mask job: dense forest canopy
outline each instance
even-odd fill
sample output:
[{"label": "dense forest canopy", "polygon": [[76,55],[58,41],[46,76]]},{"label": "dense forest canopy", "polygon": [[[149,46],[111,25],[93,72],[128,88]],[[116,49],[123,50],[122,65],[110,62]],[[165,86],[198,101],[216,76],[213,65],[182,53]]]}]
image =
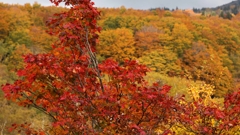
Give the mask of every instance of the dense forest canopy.
[{"label": "dense forest canopy", "polygon": [[[240,85],[240,15],[235,10],[237,6],[229,8],[230,12],[236,14],[230,17],[224,12],[209,15],[210,10],[195,14],[192,10],[182,10],[176,9],[172,11],[159,8],[148,10],[144,10],[128,9],[123,6],[119,8],[99,8],[100,15],[97,19],[96,26],[102,28],[101,32],[95,32],[99,35],[92,35],[96,40],[89,42],[96,43],[96,56],[99,62],[109,66],[107,67],[102,67],[102,72],[110,76],[103,76],[103,82],[109,84],[109,87],[118,81],[122,80],[106,69],[112,66],[113,65],[124,72],[135,72],[132,74],[142,76],[147,70],[133,62],[126,64],[126,60],[136,60],[141,64],[146,65],[150,70],[145,78],[149,83],[157,82],[157,86],[166,86],[163,84],[168,84],[172,87],[167,96],[176,97],[185,94],[187,102],[198,101],[200,98],[207,106],[214,107],[216,103],[223,112],[214,111],[219,115],[217,117],[209,116],[206,124],[209,128],[198,125],[190,124],[186,121],[179,120],[175,126],[172,122],[165,125],[166,121],[157,124],[162,125],[153,129],[157,132],[162,133],[169,130],[179,134],[185,133],[190,134],[196,134],[201,133],[200,129],[210,133],[210,127],[212,127],[211,132],[218,133],[224,132],[226,134],[235,132],[239,133],[239,107],[233,112],[222,109],[224,105],[224,97],[230,93],[237,91]],[[59,35],[54,35],[55,30],[55,26],[47,27],[45,23],[49,23],[49,18],[56,18],[56,13],[68,12],[69,8],[58,7],[54,6],[45,7],[36,2],[34,4],[16,5],[12,5],[0,3],[0,84],[12,83],[19,79],[25,78],[17,76],[16,71],[22,69],[26,66],[23,60],[23,55],[31,54],[32,57],[50,53],[62,59],[65,59],[72,56],[66,56],[58,50],[54,48],[54,42],[60,40],[64,42],[66,37],[58,38]],[[49,132],[51,134],[61,133],[62,129],[59,127],[53,130],[51,123],[52,119],[26,104],[26,108],[20,107],[8,100],[4,99],[4,94],[1,90],[0,95],[0,130],[1,134],[16,134],[17,131],[9,133],[6,127],[10,127],[12,123],[20,124],[26,121],[32,123],[31,128],[38,130]],[[223,122],[224,113],[235,115],[237,120],[231,123],[234,127],[222,125],[217,122]],[[100,126],[93,131],[102,131],[109,130],[114,133],[114,129],[118,129],[120,133],[125,130],[123,127],[119,128],[109,126],[104,122],[94,126]],[[191,111],[198,111],[199,107],[189,103],[188,109],[194,108],[196,109]],[[129,86],[124,89],[136,87],[135,82],[128,81]],[[197,115],[196,117],[194,113],[188,116],[193,117],[200,121],[202,115]],[[105,60],[111,58],[119,63],[119,67],[114,63]],[[239,95],[236,101],[230,100],[229,103],[235,104],[239,103]],[[147,126],[143,124],[142,128],[147,131],[150,132]],[[141,128],[135,127],[138,131],[129,133],[143,132]],[[75,35],[71,35],[68,39],[76,39]],[[214,128],[218,126],[222,128],[221,132]],[[148,100],[148,98],[138,95],[143,100]],[[70,29],[71,26],[64,25],[63,28]],[[55,84],[64,87],[68,86],[60,85],[57,80]],[[138,73],[133,67],[140,68]],[[187,119],[186,116],[179,115],[183,119]],[[199,126],[198,131],[191,131]],[[165,98],[171,102],[171,98]],[[100,104],[105,102],[99,100]],[[222,10],[228,7],[223,6]],[[81,21],[79,17],[76,21]],[[195,13],[199,11],[194,9]],[[73,43],[69,41],[68,45]],[[235,96],[229,96],[229,99]],[[138,79],[143,80],[140,76]],[[70,82],[74,81],[73,77]],[[118,75],[125,76],[119,73]],[[103,127],[107,129],[102,130]]]}]

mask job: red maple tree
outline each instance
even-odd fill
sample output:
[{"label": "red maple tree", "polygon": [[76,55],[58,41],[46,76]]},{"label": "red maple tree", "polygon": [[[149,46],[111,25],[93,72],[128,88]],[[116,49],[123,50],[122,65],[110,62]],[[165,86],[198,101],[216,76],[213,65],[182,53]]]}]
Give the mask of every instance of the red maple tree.
[{"label": "red maple tree", "polygon": [[[53,49],[50,53],[33,55],[33,54],[26,55],[24,59],[26,64],[25,68],[17,72],[21,79],[12,84],[7,84],[2,88],[6,98],[15,102],[22,106],[31,106],[43,112],[51,118],[53,127],[52,134],[136,134],[154,134],[155,129],[159,128],[160,125],[169,125],[170,128],[165,128],[163,134],[175,134],[170,131],[171,126],[178,122],[182,123],[190,128],[188,129],[209,133],[208,128],[192,127],[190,118],[195,119],[189,115],[202,112],[198,112],[190,107],[179,103],[183,98],[174,98],[167,95],[171,87],[166,85],[160,86],[156,83],[151,86],[143,78],[149,70],[146,66],[139,64],[133,60],[127,60],[121,66],[115,61],[108,59],[98,65],[95,53],[95,47],[98,41],[98,37],[97,33],[102,29],[97,26],[97,19],[99,19],[100,13],[94,6],[93,8],[94,3],[89,0],[64,0],[65,4],[71,7],[67,12],[57,14],[51,19],[47,23],[49,34],[58,36],[59,40],[52,45]],[[227,123],[231,120],[227,121],[225,116],[234,113],[235,123],[230,123],[235,127],[239,121],[239,92],[227,97],[226,104],[228,109],[230,104],[235,111],[229,111],[232,109],[220,110],[214,110],[211,107],[203,108],[196,103],[195,108],[201,110],[205,109],[204,116],[216,117]],[[14,124],[11,129],[21,128],[27,134],[45,134],[44,131],[35,131],[27,124],[18,125]],[[63,0],[50,0],[57,6]],[[230,127],[225,124],[220,127],[224,129]]]},{"label": "red maple tree", "polygon": [[[18,71],[18,75],[23,79],[17,81],[13,84],[7,84],[2,88],[5,93],[5,97],[23,106],[31,106],[36,108],[52,118],[53,125],[61,134],[100,133],[140,133],[153,132],[153,129],[157,127],[159,123],[166,121],[168,116],[170,116],[171,109],[175,106],[174,100],[166,95],[170,88],[169,86],[158,87],[157,85],[153,87],[149,87],[143,77],[148,70],[146,66],[138,64],[136,61],[126,61],[121,67],[117,63],[111,60],[107,60],[100,64],[96,63],[95,48],[98,36],[96,33],[101,31],[97,24],[97,20],[99,17],[100,13],[97,9],[93,7],[94,3],[89,0],[68,0],[64,3],[71,6],[68,12],[57,14],[47,22],[49,28],[48,33],[59,37],[59,40],[53,44],[53,49],[50,53],[36,55],[30,54],[25,57],[26,67],[22,70]],[[22,125],[19,127],[28,127],[27,134],[31,134],[29,126]],[[57,5],[62,1],[51,1]],[[108,78],[104,80],[104,76]],[[15,124],[13,127],[16,128]]]}]

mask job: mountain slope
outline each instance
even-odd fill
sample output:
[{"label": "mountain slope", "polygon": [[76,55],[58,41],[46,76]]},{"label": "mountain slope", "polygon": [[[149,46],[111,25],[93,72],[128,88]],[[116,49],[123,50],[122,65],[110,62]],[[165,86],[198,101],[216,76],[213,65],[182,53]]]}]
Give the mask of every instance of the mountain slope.
[{"label": "mountain slope", "polygon": [[213,16],[217,15],[225,19],[231,19],[232,17],[240,12],[240,0],[236,0],[234,1],[233,1],[229,3],[219,6],[211,8],[203,8],[201,9],[193,8],[193,11],[197,13],[202,13],[204,15],[212,16],[213,14]]}]

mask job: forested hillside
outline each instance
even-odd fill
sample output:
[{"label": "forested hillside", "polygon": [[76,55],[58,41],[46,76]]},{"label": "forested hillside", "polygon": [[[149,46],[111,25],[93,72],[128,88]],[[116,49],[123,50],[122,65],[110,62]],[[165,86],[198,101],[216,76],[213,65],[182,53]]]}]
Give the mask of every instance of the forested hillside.
[{"label": "forested hillside", "polygon": [[[96,56],[100,63],[106,59],[111,58],[123,65],[126,60],[136,60],[140,63],[146,65],[151,70],[144,79],[150,82],[157,82],[161,86],[168,84],[172,87],[168,96],[176,97],[185,94],[187,101],[192,101],[200,98],[204,99],[204,102],[209,100],[222,106],[226,95],[237,90],[240,86],[240,13],[233,16],[231,20],[216,16],[208,16],[182,10],[168,11],[159,9],[149,10],[143,10],[127,9],[123,6],[119,8],[100,8],[100,16],[97,23],[102,29],[96,42]],[[12,83],[19,78],[16,73],[17,70],[24,68],[23,55],[31,53],[34,54],[47,53],[52,50],[53,43],[57,41],[57,37],[46,33],[46,31],[51,31],[51,29],[47,29],[46,24],[49,18],[54,17],[54,13],[64,12],[68,10],[67,8],[57,7],[53,6],[47,7],[42,6],[38,3],[21,5],[12,5],[0,3],[0,84]],[[15,135],[17,131],[10,133],[5,129],[13,123],[32,122],[33,128],[44,130],[49,128],[51,119],[30,106],[26,108],[20,107],[10,101],[6,100],[2,91],[0,91],[0,134],[11,134]],[[174,126],[173,130],[179,133],[185,133],[185,125],[181,125]],[[240,132],[237,128],[224,133],[234,132]],[[56,51],[54,55],[61,57],[62,54]],[[169,127],[160,127],[159,132],[162,130]]]},{"label": "forested hillside", "polygon": [[218,16],[225,19],[230,19],[239,13],[240,9],[240,0],[235,0],[231,2],[226,4],[217,6],[218,7],[209,7],[200,9],[194,8],[193,7],[193,11],[197,13],[201,13],[202,15],[211,16]]},{"label": "forested hillside", "polygon": [[175,76],[179,77],[190,76],[192,80],[197,81],[195,80],[203,81],[216,87],[216,96],[221,97],[236,84],[236,82],[240,76],[239,63],[239,54],[240,49],[239,44],[239,24],[238,15],[231,20],[223,19],[216,16],[208,17],[191,14],[189,12],[178,10],[173,12],[161,10],[154,10],[150,11],[127,9],[122,7],[118,9],[101,9],[102,16],[98,24],[104,29],[100,34],[98,50],[99,59],[103,59],[111,57],[120,62],[126,58],[133,59],[138,59],[141,63],[145,64],[152,69],[152,71],[168,76]]}]

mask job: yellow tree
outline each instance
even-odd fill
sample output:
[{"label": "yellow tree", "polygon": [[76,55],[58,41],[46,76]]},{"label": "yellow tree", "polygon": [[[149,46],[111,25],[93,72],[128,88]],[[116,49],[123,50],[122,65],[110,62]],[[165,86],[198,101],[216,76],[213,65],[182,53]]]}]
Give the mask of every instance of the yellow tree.
[{"label": "yellow tree", "polygon": [[32,43],[31,47],[30,48],[33,53],[45,52],[50,50],[51,48],[51,43],[53,43],[56,39],[55,37],[51,36],[45,32],[45,30],[38,26],[32,26],[30,29],[30,36]]},{"label": "yellow tree", "polygon": [[182,56],[183,53],[185,49],[187,49],[191,47],[193,39],[193,36],[186,26],[184,24],[180,24],[176,23],[174,26],[172,33],[172,36],[174,40],[173,39],[172,45],[172,49],[179,55],[177,56]]},{"label": "yellow tree", "polygon": [[102,31],[99,36],[99,44],[97,47],[98,54],[102,56],[102,57],[109,58],[109,57],[114,59],[120,62],[123,62],[125,58],[126,59],[130,59],[134,58],[135,49],[134,45],[135,43],[132,31],[128,29],[124,28],[120,28],[115,30],[110,30]]},{"label": "yellow tree", "polygon": [[8,13],[9,13],[6,19],[9,21],[9,30],[8,35],[5,40],[4,43],[7,43],[8,46],[10,46],[14,44],[25,44],[28,48],[31,44],[31,41],[29,35],[29,28],[31,24],[31,23],[28,12],[26,11],[22,11],[20,8],[16,7],[11,7],[8,9]]},{"label": "yellow tree", "polygon": [[163,48],[149,52],[150,53],[145,53],[145,55],[143,57],[139,58],[139,61],[144,64],[148,66],[151,70],[162,74],[166,74],[170,75],[178,73],[181,71],[181,67],[176,63],[177,59],[178,59],[176,54],[172,52],[169,48],[165,47],[163,47]]},{"label": "yellow tree", "polygon": [[104,30],[111,29],[123,28],[127,28],[133,30],[138,30],[146,23],[145,19],[141,18],[143,17],[129,16],[129,15],[127,16],[111,16],[106,19],[101,23],[100,23],[102,26]]},{"label": "yellow tree", "polygon": [[9,29],[9,20],[7,20],[7,17],[9,13],[8,14],[7,10],[3,9],[0,8],[0,13],[1,11],[0,18],[1,18],[0,21],[0,40],[1,40],[5,39],[8,35]]},{"label": "yellow tree", "polygon": [[164,19],[163,18],[161,22],[164,24],[161,24],[160,29],[164,30],[163,31],[163,33],[161,33],[159,37],[161,45],[170,47],[173,51],[174,52],[178,54],[178,57],[182,57],[183,51],[189,48],[190,48],[194,38],[193,34],[191,33],[185,24],[179,21],[179,19],[173,18],[173,19],[178,22],[173,22],[172,20]]}]

